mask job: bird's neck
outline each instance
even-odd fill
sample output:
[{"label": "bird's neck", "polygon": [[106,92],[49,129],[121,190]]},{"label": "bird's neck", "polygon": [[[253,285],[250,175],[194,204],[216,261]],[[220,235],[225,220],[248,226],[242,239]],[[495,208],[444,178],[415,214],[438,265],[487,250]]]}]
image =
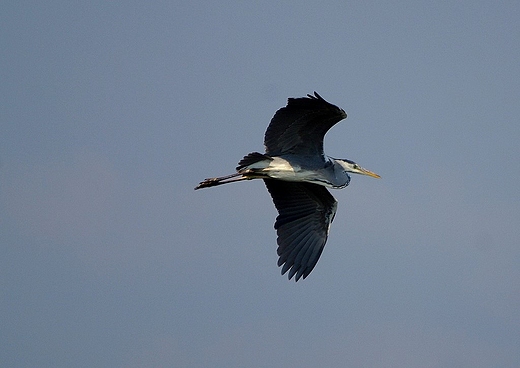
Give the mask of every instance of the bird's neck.
[{"label": "bird's neck", "polygon": [[350,177],[343,167],[338,161],[333,158],[328,157],[329,162],[331,162],[333,166],[332,174],[329,179],[334,188],[340,189],[346,187],[350,181]]}]

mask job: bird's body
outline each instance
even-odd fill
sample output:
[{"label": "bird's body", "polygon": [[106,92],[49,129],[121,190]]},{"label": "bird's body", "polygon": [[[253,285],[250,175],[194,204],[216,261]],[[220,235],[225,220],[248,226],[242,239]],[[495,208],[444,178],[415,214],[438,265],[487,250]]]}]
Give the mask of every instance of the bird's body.
[{"label": "bird's body", "polygon": [[238,169],[238,172],[246,176],[249,174],[257,173],[268,177],[274,179],[297,182],[306,182],[321,185],[332,188],[342,188],[348,185],[350,178],[339,163],[335,159],[327,157],[304,157],[292,154],[288,154],[277,157],[270,157]]},{"label": "bird's body", "polygon": [[290,98],[286,107],[279,109],[273,118],[266,132],[264,142],[266,149],[266,154],[254,152],[247,155],[240,161],[234,174],[222,177],[205,179],[195,189],[214,186],[244,180],[263,179],[279,213],[275,223],[278,236],[279,267],[283,265],[282,274],[290,270],[289,279],[296,275],[295,280],[306,277],[316,265],[327,239],[330,226],[336,213],[337,203],[325,187],[337,189],[346,187],[350,181],[349,172],[378,177],[378,175],[362,168],[352,161],[336,159],[326,156],[323,151],[323,140],[326,132],[335,124],[347,116],[343,110],[327,102],[316,93],[303,98]]}]

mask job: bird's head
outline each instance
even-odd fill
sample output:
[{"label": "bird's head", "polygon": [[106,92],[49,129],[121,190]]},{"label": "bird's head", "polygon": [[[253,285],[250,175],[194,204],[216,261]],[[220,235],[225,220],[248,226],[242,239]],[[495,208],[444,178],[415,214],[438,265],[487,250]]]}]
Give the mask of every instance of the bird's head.
[{"label": "bird's head", "polygon": [[349,173],[353,173],[365,175],[370,176],[375,178],[379,178],[381,177],[377,174],[363,168],[356,163],[350,160],[344,159],[336,159],[335,161],[340,164],[345,171]]}]

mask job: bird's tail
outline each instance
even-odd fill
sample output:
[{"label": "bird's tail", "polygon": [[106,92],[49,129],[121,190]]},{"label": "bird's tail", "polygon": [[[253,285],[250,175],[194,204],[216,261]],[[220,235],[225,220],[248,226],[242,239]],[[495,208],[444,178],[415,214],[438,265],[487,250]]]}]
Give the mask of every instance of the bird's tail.
[{"label": "bird's tail", "polygon": [[233,182],[251,179],[253,178],[244,176],[240,173],[235,173],[233,174],[221,177],[209,178],[203,180],[205,181],[200,182],[195,188],[195,190],[203,188],[216,186]]},{"label": "bird's tail", "polygon": [[257,152],[253,152],[245,156],[239,163],[236,169],[238,172],[227,176],[212,178],[208,178],[201,182],[195,188],[195,190],[208,187],[216,186],[233,182],[245,180],[249,180],[259,178],[264,178],[267,176],[261,171],[270,165],[268,164],[274,159],[269,156]]},{"label": "bird's tail", "polygon": [[239,172],[242,172],[246,170],[263,169],[268,166],[270,162],[274,159],[267,155],[256,152],[252,152],[242,158],[235,169]]}]

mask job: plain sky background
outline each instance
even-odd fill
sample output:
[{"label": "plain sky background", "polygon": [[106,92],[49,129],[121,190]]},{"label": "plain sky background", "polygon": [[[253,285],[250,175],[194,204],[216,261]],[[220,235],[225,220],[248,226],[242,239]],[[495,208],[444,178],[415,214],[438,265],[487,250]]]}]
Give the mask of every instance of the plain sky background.
[{"label": "plain sky background", "polygon": [[[520,360],[520,1],[412,1],[302,1],[256,2],[222,1],[9,1],[2,3],[0,20],[0,367],[519,367]],[[281,276],[276,261],[275,209],[261,180],[198,191],[192,189],[203,178],[232,173],[239,159],[250,151],[262,151],[263,134],[273,114],[291,98],[316,91],[329,101],[345,109],[349,118],[333,128],[326,137],[325,150],[332,157],[348,158],[381,175],[382,179],[354,176],[349,187],[332,193],[340,203],[325,251],[310,277],[297,283]]]}]

